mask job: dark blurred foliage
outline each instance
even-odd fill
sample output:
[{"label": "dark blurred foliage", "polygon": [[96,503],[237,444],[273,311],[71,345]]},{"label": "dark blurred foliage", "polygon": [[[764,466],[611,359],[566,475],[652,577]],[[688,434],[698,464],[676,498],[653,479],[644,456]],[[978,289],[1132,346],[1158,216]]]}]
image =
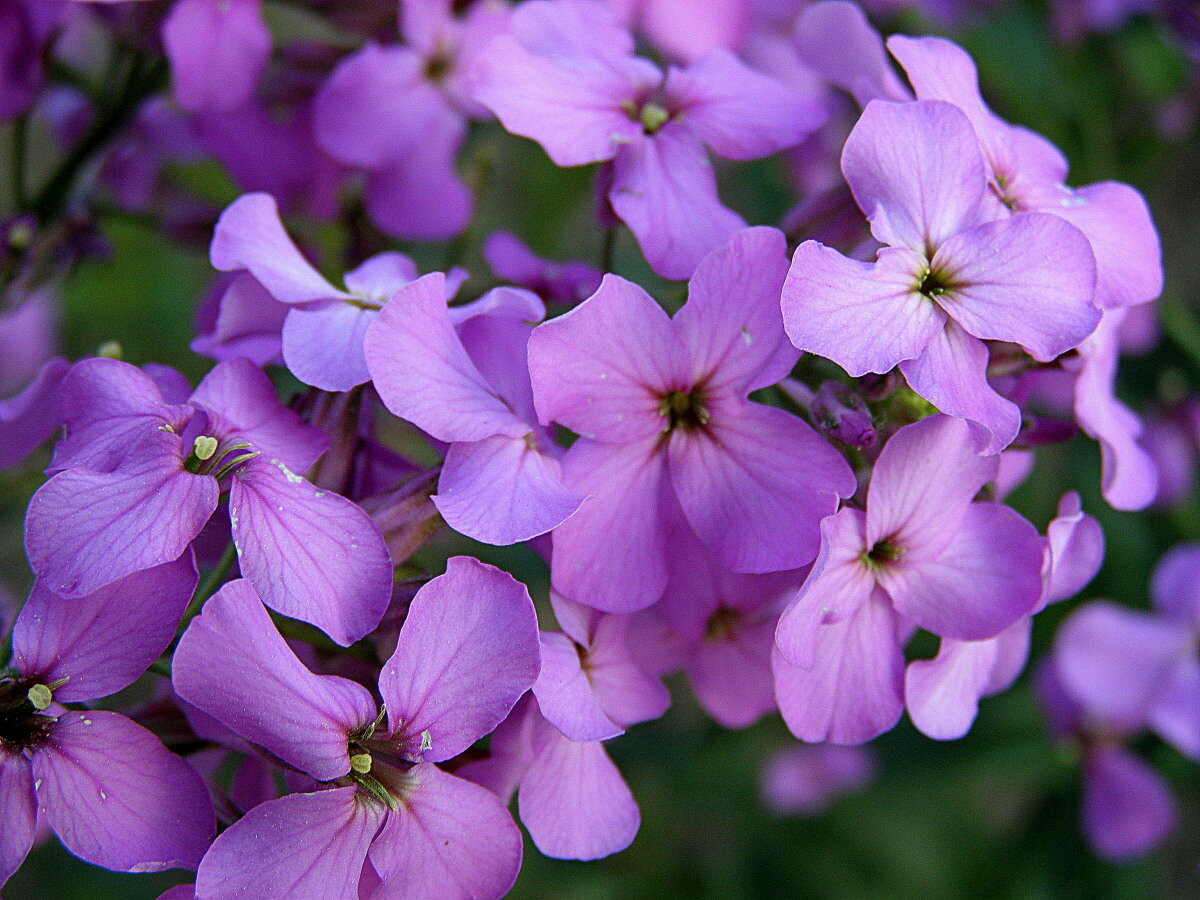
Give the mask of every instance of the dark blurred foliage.
[{"label": "dark blurred foliage", "polygon": [[[769,754],[793,741],[776,716],[741,734],[709,722],[679,683],[672,683],[677,702],[662,720],[637,727],[610,745],[642,808],[642,829],[630,850],[596,863],[545,860],[530,844],[514,898],[922,898],[1192,898],[1200,896],[1200,781],[1193,766],[1160,742],[1138,745],[1169,779],[1180,802],[1181,826],[1160,852],[1130,865],[1107,865],[1090,854],[1079,831],[1079,775],[1071,748],[1056,746],[1045,730],[1025,676],[1010,692],[983,702],[978,723],[964,740],[942,744],[920,736],[907,722],[877,741],[882,774],[872,786],[813,818],[780,818],[765,810],[758,797],[759,770]],[[985,95],[1003,117],[1041,132],[1058,144],[1072,162],[1072,185],[1112,178],[1131,182],[1147,195],[1163,238],[1168,286],[1159,306],[1165,336],[1156,350],[1122,363],[1120,395],[1138,409],[1153,404],[1170,382],[1200,391],[1200,146],[1196,121],[1200,73],[1163,22],[1138,17],[1116,32],[1062,45],[1051,36],[1045,2],[993,4],[952,29],[909,11],[886,25],[889,31],[946,34],[963,44],[977,60]],[[134,217],[112,212],[100,218],[107,254],[82,263],[64,285],[63,343],[74,358],[115,339],[130,362],[166,361],[195,380],[209,364],[188,350],[194,310],[211,274],[203,243],[187,248]],[[452,246],[405,246],[426,270],[455,262],[485,276],[478,245],[494,227],[514,229],[541,254],[599,259],[601,235],[592,218],[591,171],[556,169],[533,143],[478,125],[461,164],[482,179],[480,215],[467,236]],[[1035,474],[1015,495],[1014,505],[1043,528],[1064,490],[1079,490],[1086,510],[1101,521],[1109,543],[1105,566],[1084,597],[1102,596],[1144,608],[1150,570],[1164,550],[1182,540],[1200,540],[1200,501],[1194,496],[1172,511],[1114,512],[1099,497],[1099,454],[1089,440],[1042,450]],[[49,844],[35,852],[4,892],[12,900],[150,898],[181,879],[178,873],[135,877],[96,870]],[[726,168],[722,193],[752,223],[776,223],[794,200],[781,166],[772,161]],[[0,567],[4,582],[19,590],[29,583],[20,543],[22,509],[39,480],[30,467],[25,475],[0,474]],[[532,552],[472,545],[465,550],[510,569],[544,598],[548,574]],[[670,302],[679,292],[650,273],[628,233],[617,242],[614,268]],[[215,166],[201,165],[174,174],[219,207],[237,194]],[[1052,607],[1035,621],[1034,660],[1041,658],[1072,602]],[[336,270],[342,234],[298,221],[305,236],[328,252],[326,271]],[[423,557],[432,570],[465,544],[444,538]],[[292,17],[269,4],[275,26],[287,29]]]}]

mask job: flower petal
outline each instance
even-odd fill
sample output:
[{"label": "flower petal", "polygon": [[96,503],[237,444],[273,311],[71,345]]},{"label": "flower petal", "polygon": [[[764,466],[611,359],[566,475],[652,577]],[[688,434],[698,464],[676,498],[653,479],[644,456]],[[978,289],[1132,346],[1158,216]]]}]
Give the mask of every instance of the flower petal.
[{"label": "flower petal", "polygon": [[716,414],[704,429],[692,433],[676,429],[667,445],[671,481],[692,530],[714,551],[723,566],[738,572],[765,572],[796,568],[814,560],[819,548],[819,521],[836,510],[839,496],[850,496],[857,486],[852,471],[842,456],[804,422],[781,409],[746,402],[738,409]]},{"label": "flower petal", "polygon": [[181,107],[189,112],[218,111],[241,106],[252,98],[271,51],[271,35],[263,18],[261,1],[255,0],[179,0],[171,9],[162,27],[162,39],[171,67],[173,95]]},{"label": "flower petal", "polygon": [[414,597],[393,654],[380,675],[379,689],[388,713],[392,739],[434,763],[456,756],[501,723],[520,697],[533,685],[539,670],[537,618],[527,589],[506,573],[466,556],[449,559],[446,573],[425,584]]},{"label": "flower petal", "polygon": [[207,790],[196,771],[182,759],[168,752],[153,734],[123,716],[109,711],[67,712],[58,719],[47,742],[37,747],[32,762],[39,807],[46,821],[70,852],[90,863],[118,871],[149,872],[197,866],[215,831],[215,819]]},{"label": "flower petal", "polygon": [[170,644],[197,582],[197,571],[190,551],[175,561],[129,575],[90,595],[67,600],[53,594],[36,582],[13,629],[13,659],[18,671],[46,685],[65,679],[66,683],[54,689],[54,700],[64,703],[86,701],[109,696],[133,683]]},{"label": "flower petal", "polygon": [[577,510],[583,498],[563,486],[560,461],[531,446],[525,438],[497,435],[478,441],[452,444],[446,456],[433,501],[448,525],[461,533],[488,544],[505,545],[521,542],[550,531]]},{"label": "flower petal", "polygon": [[1105,859],[1123,861],[1147,853],[1170,833],[1176,821],[1175,803],[1169,789],[1160,776],[1144,762],[1120,747],[1105,747],[1090,753],[1085,762],[1082,818],[1084,830],[1095,851]]},{"label": "flower petal", "polygon": [[349,772],[348,736],[375,720],[377,706],[365,687],[337,676],[315,674],[302,664],[277,631],[248,581],[239,579],[226,585],[206,602],[202,614],[192,621],[179,643],[173,662],[173,685],[182,699],[217,719],[240,736],[258,745],[321,782],[331,780]]},{"label": "flower petal", "polygon": [[623,733],[624,729],[607,716],[599,703],[588,676],[583,667],[582,650],[571,638],[561,632],[543,632],[540,637],[541,653],[541,669],[533,690],[543,716],[566,736],[575,741],[597,741],[610,739]]},{"label": "flower petal", "polygon": [[614,210],[635,235],[646,259],[657,274],[676,280],[689,278],[705,256],[728,241],[745,223],[739,215],[722,204],[718,195],[715,174],[704,147],[682,119],[668,123],[654,134],[621,149],[614,158],[612,186],[608,196]]},{"label": "flower petal", "polygon": [[268,606],[278,612],[318,626],[336,642],[346,647],[377,627],[391,599],[392,565],[385,541],[368,514],[351,501],[335,493],[321,490],[278,463],[254,459],[237,471],[231,481],[229,505],[233,539],[237,546],[241,570]]},{"label": "flower petal", "polygon": [[33,777],[29,761],[19,755],[3,750],[0,754],[0,803],[5,811],[5,827],[0,837],[0,888],[14,874],[24,861],[35,840],[37,825],[37,807],[33,787]]},{"label": "flower petal", "polygon": [[371,843],[382,825],[386,811],[382,805],[362,797],[354,786],[308,793],[293,794],[258,805],[219,836],[198,869],[196,888],[199,897],[357,897],[361,874]]},{"label": "flower petal", "polygon": [[883,248],[874,264],[852,259],[815,241],[805,241],[796,249],[783,291],[783,313],[788,336],[796,347],[834,360],[855,378],[868,372],[885,373],[904,360],[917,358],[940,331],[947,317],[941,308],[914,289],[925,261],[909,248]]},{"label": "flower petal", "polygon": [[420,763],[403,775],[404,791],[402,806],[390,812],[370,850],[370,861],[384,883],[374,896],[411,898],[415,900],[442,900],[449,897],[500,898],[512,887],[520,868],[522,856],[522,836],[504,805],[493,793],[480,786],[447,773],[430,763]]}]

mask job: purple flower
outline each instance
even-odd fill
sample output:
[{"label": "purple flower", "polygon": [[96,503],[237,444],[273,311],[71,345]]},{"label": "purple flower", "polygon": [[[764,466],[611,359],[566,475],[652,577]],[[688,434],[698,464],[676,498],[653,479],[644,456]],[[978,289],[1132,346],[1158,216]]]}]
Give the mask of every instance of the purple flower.
[{"label": "purple flower", "polygon": [[176,0],[162,27],[162,41],[171,66],[173,96],[180,107],[190,112],[222,112],[244,105],[251,99],[270,55],[271,37],[262,15],[262,0]]},{"label": "purple flower", "polygon": [[753,3],[743,0],[708,0],[701,15],[688,0],[607,0],[607,4],[629,25],[636,25],[658,49],[671,58],[691,61],[714,49],[737,50],[743,43],[751,24]]},{"label": "purple flower", "polygon": [[780,620],[777,633],[776,688],[781,711],[792,732],[803,740],[860,743],[891,727],[902,712],[903,638],[910,623],[945,638],[973,641],[994,637],[1034,610],[1042,595],[1043,541],[1032,526],[1009,507],[993,502],[972,502],[979,489],[995,476],[996,460],[975,455],[966,423],[938,414],[902,429],[888,441],[878,458],[867,494],[865,512],[847,506],[821,523],[821,549],[810,575]]},{"label": "purple flower", "polygon": [[607,274],[598,292],[574,310],[535,329],[528,352],[536,407],[543,423],[555,421],[582,435],[565,454],[563,465],[567,488],[589,496],[581,508],[554,531],[552,569],[556,589],[566,597],[611,612],[632,612],[659,600],[668,582],[667,521],[677,503],[691,528],[724,567],[745,573],[793,569],[812,560],[818,548],[818,522],[856,488],[853,474],[841,456],[802,421],[780,409],[746,401],[748,392],[776,383],[789,371],[798,356],[785,339],[778,311],[778,294],[786,265],[783,236],[771,228],[740,231],[728,245],[705,257],[690,284],[690,300],[672,320],[639,286]]},{"label": "purple flower", "polygon": [[215,595],[181,640],[174,662],[175,687],[183,698],[306,777],[313,789],[259,804],[218,838],[198,868],[197,889],[201,896],[357,896],[361,878],[378,879],[382,893],[411,897],[501,897],[514,882],[521,860],[521,835],[496,795],[437,766],[462,753],[499,724],[536,679],[538,667],[536,615],[526,589],[506,574],[469,558],[459,557],[414,596],[394,653],[378,678],[383,709],[359,683],[309,671],[282,640],[248,582],[232,582]]},{"label": "purple flower", "polygon": [[1127,861],[1147,853],[1163,840],[1176,824],[1175,802],[1169,787],[1156,771],[1123,745],[1131,734],[1078,702],[1063,684],[1053,658],[1044,663],[1034,677],[1038,694],[1052,731],[1062,738],[1074,739],[1080,751],[1083,782],[1082,823],[1084,833],[1094,850],[1102,857],[1117,862]]},{"label": "purple flower", "polygon": [[63,704],[84,704],[113,694],[133,683],[169,644],[197,581],[190,552],[179,559],[126,577],[90,595],[67,599],[53,594],[44,584],[36,583],[14,627],[12,673],[0,679],[0,800],[6,815],[0,837],[0,886],[19,868],[33,842],[38,821],[48,825],[70,851],[90,863],[119,871],[148,872],[178,867],[195,868],[216,829],[213,811],[203,781],[187,763],[167,751],[153,734],[118,713],[85,708],[68,710]]},{"label": "purple flower", "polygon": [[538,257],[511,232],[497,231],[488,236],[482,249],[489,266],[497,277],[538,294],[545,302],[573,306],[595,292],[601,281],[602,273],[591,264],[577,261],[558,263]]},{"label": "purple flower", "polygon": [[327,446],[325,436],[279,404],[275,390],[262,371],[243,359],[217,365],[185,403],[168,403],[150,377],[129,364],[98,357],[76,364],[61,386],[66,435],[56,449],[53,466],[58,472],[35,493],[27,514],[26,547],[33,569],[51,590],[65,596],[84,596],[125,575],[177,558],[194,541],[216,509],[221,492],[228,491],[232,534],[243,574],[278,612],[315,624],[344,646],[360,638],[377,626],[391,596],[392,566],[384,541],[367,514],[344,497],[315,487],[295,472],[305,472]]},{"label": "purple flower", "polygon": [[505,28],[510,14],[507,4],[486,0],[470,3],[461,19],[453,15],[449,1],[402,3],[401,31],[407,44],[381,45],[373,42],[341,62],[320,89],[315,102],[314,129],[318,143],[333,159],[367,174],[363,198],[368,213],[381,231],[400,239],[436,240],[459,234],[470,222],[473,204],[470,190],[455,168],[455,156],[465,136],[468,118],[484,118],[488,112],[472,100],[472,70],[488,43]]},{"label": "purple flower", "polygon": [[480,66],[474,95],[494,111],[509,131],[538,141],[556,164],[566,167],[611,160],[611,185],[607,196],[617,216],[632,229],[654,271],[668,278],[689,278],[702,258],[745,226],[740,217],[721,203],[705,146],[720,156],[742,160],[762,157],[796,144],[822,120],[823,112],[811,100],[752,70],[725,51],[715,50],[685,68],[669,67],[665,73],[645,59],[634,57],[631,35],[614,23],[601,3],[535,0],[521,5],[512,18],[512,32],[494,40]]},{"label": "purple flower", "polygon": [[285,231],[274,198],[264,193],[244,195],[227,208],[218,222],[211,246],[212,265],[222,271],[242,273],[231,282],[224,296],[215,331],[225,330],[238,350],[249,336],[264,334],[279,315],[268,298],[290,306],[282,323],[282,356],[291,371],[304,383],[329,391],[345,391],[370,380],[363,349],[364,334],[390,296],[418,277],[414,263],[402,254],[389,252],[376,255],[345,276],[347,292],[334,287],[307,261]]},{"label": "purple flower", "polygon": [[797,248],[784,290],[783,311],[789,337],[797,347],[832,359],[853,375],[887,372],[898,365],[914,390],[946,412],[974,422],[989,454],[1010,444],[1020,428],[1020,409],[990,388],[986,376],[988,353],[984,340],[1004,340],[1020,345],[1037,360],[1050,361],[1081,343],[1095,329],[1100,314],[1092,305],[1095,276],[1091,248],[1081,232],[1060,217],[1029,211],[998,219],[989,201],[984,158],[968,117],[942,100],[898,104],[872,100],[846,142],[841,167],[860,207],[867,213],[874,236],[885,245],[873,263],[859,262],[811,240]]},{"label": "purple flower", "polygon": [[875,777],[877,763],[869,748],[840,746],[829,744],[795,744],[773,755],[764,766],[761,778],[763,799],[770,808],[782,815],[814,815],[823,811],[839,796],[862,788]]},{"label": "purple flower", "polygon": [[[938,655],[930,660],[914,660],[907,668],[905,678],[905,705],[915,726],[927,736],[945,741],[965,736],[977,715],[979,699],[1007,690],[1023,669],[1029,654],[1031,617],[1024,617],[993,638],[979,640],[941,639]],[[1048,525],[1042,572],[1043,590],[1035,614],[1052,602],[1061,601],[1077,594],[1095,575],[1103,561],[1104,537],[1098,522],[1082,512],[1078,495],[1070,492],[1061,499],[1057,517]]]},{"label": "purple flower", "polygon": [[498,287],[470,305],[448,308],[445,276],[435,272],[398,291],[366,333],[366,362],[381,398],[390,411],[416,425],[437,440],[449,443],[434,501],[448,524],[467,535],[492,544],[513,544],[547,532],[575,512],[583,496],[564,486],[558,448],[536,420],[526,358],[533,324],[544,317],[544,304],[528,291]]},{"label": "purple flower", "polygon": [[1057,673],[1065,690],[1090,714],[1127,734],[1148,726],[1191,759],[1200,760],[1200,604],[1200,545],[1183,543],[1165,555],[1155,570],[1150,590],[1156,611],[1149,613],[1127,609],[1106,601],[1094,601],[1074,611],[1061,627],[1054,652]]}]

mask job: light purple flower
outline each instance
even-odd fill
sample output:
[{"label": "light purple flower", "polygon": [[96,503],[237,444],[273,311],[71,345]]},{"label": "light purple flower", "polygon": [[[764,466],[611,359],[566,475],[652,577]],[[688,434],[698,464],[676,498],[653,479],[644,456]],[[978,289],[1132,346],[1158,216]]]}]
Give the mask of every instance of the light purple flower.
[{"label": "light purple flower", "polygon": [[576,513],[554,531],[552,569],[556,589],[566,597],[611,612],[632,612],[657,602],[667,585],[667,517],[677,502],[692,529],[724,567],[745,573],[793,569],[813,560],[818,546],[818,522],[856,487],[847,462],[802,421],[780,409],[746,401],[748,392],[776,383],[789,371],[797,356],[783,334],[777,299],[786,264],[783,236],[771,228],[745,229],[702,262],[690,284],[688,304],[672,319],[638,286],[609,274],[596,294],[573,311],[537,327],[529,344],[530,371],[537,410],[543,423],[556,421],[581,435],[562,460],[567,487],[589,497]]},{"label": "light purple flower", "polygon": [[1151,591],[1156,611],[1148,613],[1125,608],[1106,601],[1095,601],[1076,610],[1062,625],[1055,647],[1055,668],[1065,690],[1090,714],[1126,733],[1148,726],[1189,758],[1200,760],[1200,595],[1200,545],[1182,544],[1165,555],[1154,572]]},{"label": "light purple flower", "polygon": [[1034,610],[1042,594],[1043,541],[1034,528],[1010,508],[996,502],[972,502],[979,489],[995,476],[996,460],[975,455],[966,423],[940,414],[901,429],[886,444],[875,465],[864,512],[848,507],[821,522],[821,550],[809,577],[781,618],[777,632],[776,687],[780,708],[793,733],[809,742],[859,743],[892,726],[902,710],[903,657],[901,636],[909,622],[944,638],[975,640],[994,637]]},{"label": "light purple flower", "polygon": [[0,679],[0,801],[6,814],[0,836],[0,886],[19,868],[33,842],[38,821],[48,825],[70,851],[90,863],[119,871],[146,872],[196,867],[216,828],[212,807],[201,779],[187,763],[167,751],[153,734],[118,713],[85,708],[69,710],[61,704],[84,704],[113,694],[133,683],[170,643],[197,580],[190,552],[177,560],[124,578],[92,594],[70,599],[54,595],[42,584],[36,583],[12,631],[13,675]]},{"label": "light purple flower", "polygon": [[[915,660],[907,667],[905,679],[905,705],[915,726],[929,737],[946,741],[964,736],[977,715],[979,699],[1008,689],[1024,667],[1029,653],[1031,616],[1019,620],[995,637],[976,641],[942,638],[937,656],[929,660]],[[1042,572],[1043,591],[1035,613],[1051,604],[1076,595],[1095,575],[1103,561],[1104,537],[1098,521],[1082,512],[1078,494],[1070,493],[1061,498],[1057,517],[1048,525]]]},{"label": "light purple flower", "polygon": [[485,0],[468,4],[461,18],[452,9],[463,4],[435,1],[401,4],[401,31],[405,44],[382,45],[372,42],[342,61],[321,87],[315,102],[314,130],[318,143],[335,160],[367,174],[363,197],[368,214],[379,228],[395,238],[429,240],[450,238],[464,230],[471,218],[473,203],[469,187],[456,170],[455,157],[466,134],[468,118],[483,118],[489,114],[472,99],[473,67],[490,41],[505,29],[510,14],[508,4]]},{"label": "light purple flower", "polygon": [[886,41],[891,54],[902,64],[919,100],[940,100],[954,104],[967,116],[978,139],[986,162],[989,193],[993,204],[1017,214],[1031,210],[1055,215],[1076,226],[1090,242],[1096,265],[1095,305],[1104,310],[1147,303],[1161,294],[1163,279],[1159,239],[1144,198],[1127,183],[1104,182],[1073,189],[1066,187],[1067,163],[1059,150],[1039,135],[999,119],[981,99],[975,65],[968,54],[952,42],[936,37],[913,38],[897,35]]},{"label": "light purple flower", "polygon": [[538,257],[512,233],[504,231],[492,232],[485,242],[482,251],[491,269],[497,277],[535,293],[546,302],[572,306],[585,299],[597,290],[603,274],[593,265],[581,261],[555,262]]},{"label": "light purple flower", "polygon": [[655,47],[671,58],[686,61],[694,60],[715,49],[735,51],[744,43],[751,25],[754,4],[745,0],[708,0],[701,15],[688,0],[607,0],[607,4],[618,14],[623,22],[643,32]]},{"label": "light purple flower", "polygon": [[821,812],[842,795],[861,789],[875,777],[877,765],[875,758],[868,748],[820,744],[793,744],[773,755],[764,766],[761,776],[761,788],[764,802],[779,815],[814,815]]},{"label": "light purple flower", "polygon": [[223,112],[246,104],[254,93],[270,54],[271,37],[263,17],[261,0],[176,0],[162,26],[162,41],[171,66],[173,96],[180,107],[190,112]]},{"label": "light purple flower", "polygon": [[556,164],[567,167],[611,160],[611,185],[607,196],[617,216],[632,229],[653,269],[666,278],[688,278],[705,255],[727,241],[745,223],[720,202],[706,146],[719,156],[742,160],[763,157],[795,144],[822,121],[823,113],[813,101],[752,70],[725,51],[714,50],[685,68],[669,67],[665,73],[646,60],[633,56],[633,38],[609,18],[602,3],[564,0],[536,0],[522,4],[513,16],[511,32],[494,40],[479,67],[474,95],[494,111],[509,131],[538,141]]},{"label": "light purple flower", "polygon": [[304,257],[284,229],[275,200],[265,193],[245,194],[226,209],[218,222],[211,246],[211,260],[217,270],[242,273],[227,288],[215,329],[224,330],[236,341],[231,349],[238,350],[249,334],[268,333],[266,321],[275,321],[279,312],[269,315],[262,305],[273,306],[269,298],[289,306],[282,327],[282,356],[291,371],[304,383],[329,391],[345,391],[371,380],[363,350],[364,334],[391,295],[418,277],[414,263],[403,254],[388,252],[373,257],[345,276],[347,291],[334,287]]},{"label": "light purple flower", "polygon": [[1039,361],[1050,361],[1078,345],[1095,329],[1100,313],[1092,306],[1095,266],[1087,239],[1064,219],[1035,211],[998,219],[989,204],[984,159],[970,121],[960,110],[942,100],[893,103],[877,100],[870,103],[847,140],[842,157],[842,169],[860,207],[867,213],[874,236],[885,245],[874,262],[864,264],[811,240],[797,248],[784,290],[783,309],[788,335],[797,347],[832,359],[853,375],[884,373],[898,365],[914,390],[946,412],[974,422],[988,453],[998,452],[1014,440],[1021,423],[1018,407],[992,390],[986,379],[988,353],[984,339],[1017,343]]},{"label": "light purple flower", "polygon": [[100,357],[76,364],[61,386],[66,435],[55,450],[55,475],[37,491],[27,513],[26,546],[32,567],[50,589],[65,596],[85,595],[123,576],[176,558],[194,541],[216,509],[220,493],[228,491],[232,533],[242,572],[277,611],[315,624],[344,646],[360,638],[377,626],[391,596],[392,566],[384,541],[366,513],[344,497],[315,487],[295,472],[305,472],[326,448],[326,437],[279,403],[275,390],[262,371],[243,359],[222,363],[203,380],[185,404],[168,404],[150,377],[128,364]]},{"label": "light purple flower", "polygon": [[474,303],[452,309],[447,306],[446,276],[435,272],[398,291],[366,333],[366,360],[380,397],[392,412],[416,425],[437,440],[449,443],[434,501],[447,523],[464,534],[492,544],[512,544],[545,533],[575,512],[583,497],[564,485],[559,458],[561,451],[537,422],[528,372],[527,347],[535,323],[544,317],[544,304],[528,291],[497,287]]},{"label": "light purple flower", "polygon": [[538,669],[536,617],[526,589],[505,573],[461,556],[414,596],[395,651],[378,679],[383,710],[359,683],[309,671],[280,637],[248,582],[232,582],[215,595],[181,640],[174,662],[175,686],[183,698],[319,784],[311,790],[259,804],[218,838],[198,868],[197,889],[201,896],[357,896],[361,878],[379,878],[381,893],[411,897],[473,896],[498,899],[513,885],[521,860],[521,835],[495,794],[438,767],[496,728],[535,680]]}]

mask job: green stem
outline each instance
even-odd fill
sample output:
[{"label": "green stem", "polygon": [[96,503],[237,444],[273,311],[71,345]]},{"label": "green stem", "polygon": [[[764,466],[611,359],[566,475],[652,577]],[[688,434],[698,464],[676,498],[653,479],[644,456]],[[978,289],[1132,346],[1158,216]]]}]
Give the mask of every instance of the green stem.
[{"label": "green stem", "polygon": [[28,119],[23,115],[15,119],[12,124],[12,138],[10,168],[11,188],[14,207],[17,211],[26,211],[28,200],[26,192],[26,163],[27,153]]}]

